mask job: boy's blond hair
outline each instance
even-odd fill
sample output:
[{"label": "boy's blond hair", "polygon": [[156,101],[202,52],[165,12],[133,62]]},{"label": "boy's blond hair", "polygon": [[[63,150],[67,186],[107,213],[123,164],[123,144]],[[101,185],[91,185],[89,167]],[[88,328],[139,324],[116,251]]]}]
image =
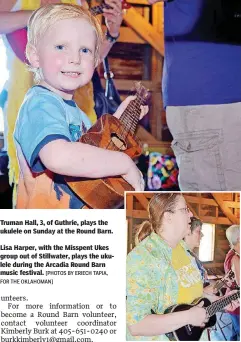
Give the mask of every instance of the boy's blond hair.
[{"label": "boy's blond hair", "polygon": [[[28,24],[28,40],[26,48],[26,56],[28,60],[31,47],[37,47],[38,42],[45,33],[52,25],[61,20],[67,19],[78,18],[82,18],[88,21],[95,31],[96,35],[95,62],[95,66],[97,66],[99,62],[100,56],[100,48],[103,41],[103,33],[99,22],[90,12],[90,11],[80,6],[71,4],[66,4],[49,4],[41,7],[35,11],[33,13],[29,19]],[[30,70],[34,72],[35,76],[35,81],[39,82],[42,78],[41,71],[37,68],[30,67]]]}]

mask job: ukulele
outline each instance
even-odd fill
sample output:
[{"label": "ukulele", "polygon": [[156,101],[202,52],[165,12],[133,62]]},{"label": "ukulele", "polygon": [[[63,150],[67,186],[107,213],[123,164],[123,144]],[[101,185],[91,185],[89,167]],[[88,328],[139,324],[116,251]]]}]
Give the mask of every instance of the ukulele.
[{"label": "ukulele", "polygon": [[[23,62],[28,64],[28,62],[25,55],[25,51],[27,43],[27,27],[20,29],[10,33],[6,34],[6,37],[9,44],[17,57]],[[103,9],[105,8],[110,9],[111,7],[103,2],[103,3],[97,6],[95,6],[89,9],[89,10],[93,16],[95,16],[103,13]],[[130,8],[131,7],[125,0],[121,0],[122,4],[122,9],[125,10]]]},{"label": "ukulele", "polygon": [[212,303],[206,298],[199,298],[194,301],[191,305],[187,304],[174,305],[165,310],[164,314],[183,311],[187,310],[203,301],[205,306],[203,306],[206,310],[207,317],[209,318],[208,322],[205,325],[205,327],[201,327],[189,325],[186,325],[172,332],[166,334],[169,340],[182,341],[198,341],[202,334],[205,329],[212,326],[216,324],[216,312],[220,311],[233,301],[238,299],[240,295],[238,290],[238,292],[229,295],[221,298],[218,300]]},{"label": "ukulele", "polygon": [[[84,134],[80,138],[79,142],[110,150],[123,152],[133,159],[137,157],[141,154],[142,150],[137,139],[134,136],[135,131],[138,123],[141,111],[140,106],[146,104],[150,97],[150,94],[147,89],[138,82],[135,84],[136,90],[136,99],[130,102],[119,119],[109,114],[102,115],[92,127]],[[132,186],[119,176],[120,177],[111,177],[99,179],[90,179],[71,177],[65,177],[65,180],[70,188],[91,208],[100,209],[107,209],[118,208],[123,205],[124,199],[124,191],[134,191]]]},{"label": "ukulele", "polygon": [[215,283],[213,287],[213,291],[214,293],[218,293],[224,286],[227,286],[227,283],[231,282],[232,284],[232,289],[239,289],[239,287],[236,282],[235,279],[235,275],[233,271],[231,269],[224,277]]}]

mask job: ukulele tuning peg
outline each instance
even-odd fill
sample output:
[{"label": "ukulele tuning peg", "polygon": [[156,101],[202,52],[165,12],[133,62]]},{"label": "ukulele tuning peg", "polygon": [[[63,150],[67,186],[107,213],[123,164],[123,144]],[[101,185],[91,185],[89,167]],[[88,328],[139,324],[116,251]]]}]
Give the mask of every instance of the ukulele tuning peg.
[{"label": "ukulele tuning peg", "polygon": [[144,96],[146,100],[147,99],[150,97],[150,93],[149,89],[146,89]]},{"label": "ukulele tuning peg", "polygon": [[137,92],[140,88],[141,90],[141,82],[140,81],[136,81],[134,84],[134,86]]}]

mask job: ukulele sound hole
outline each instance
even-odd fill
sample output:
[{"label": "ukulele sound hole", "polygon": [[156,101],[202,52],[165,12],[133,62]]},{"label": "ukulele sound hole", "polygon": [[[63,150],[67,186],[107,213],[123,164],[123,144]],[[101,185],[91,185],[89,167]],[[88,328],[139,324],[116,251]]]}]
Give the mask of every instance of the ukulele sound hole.
[{"label": "ukulele sound hole", "polygon": [[116,133],[111,133],[111,140],[112,142],[118,149],[123,151],[127,149],[127,147],[125,141],[119,137]]}]

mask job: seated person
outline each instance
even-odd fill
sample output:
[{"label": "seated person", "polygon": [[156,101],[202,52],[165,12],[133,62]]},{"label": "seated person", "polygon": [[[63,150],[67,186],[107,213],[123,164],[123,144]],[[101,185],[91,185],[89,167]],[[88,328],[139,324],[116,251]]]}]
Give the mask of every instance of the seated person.
[{"label": "seated person", "polygon": [[204,284],[204,287],[210,284],[210,283],[207,276],[207,272],[203,266],[197,255],[194,253],[195,248],[199,248],[201,240],[203,236],[203,234],[201,230],[202,228],[202,221],[199,219],[193,216],[192,218],[191,216],[190,232],[185,236],[184,240],[186,243],[188,247],[189,253],[194,257],[201,274],[202,279]]},{"label": "seated person", "polygon": [[[226,274],[232,269],[234,273],[235,277],[235,282],[226,290],[227,295],[236,285],[240,286],[240,225],[231,225],[226,231],[226,236],[228,240],[230,245],[230,249],[226,256],[224,263],[224,269]],[[233,333],[231,339],[232,340],[240,341],[240,307],[237,307],[235,311],[228,311],[232,320],[233,326]]]}]

